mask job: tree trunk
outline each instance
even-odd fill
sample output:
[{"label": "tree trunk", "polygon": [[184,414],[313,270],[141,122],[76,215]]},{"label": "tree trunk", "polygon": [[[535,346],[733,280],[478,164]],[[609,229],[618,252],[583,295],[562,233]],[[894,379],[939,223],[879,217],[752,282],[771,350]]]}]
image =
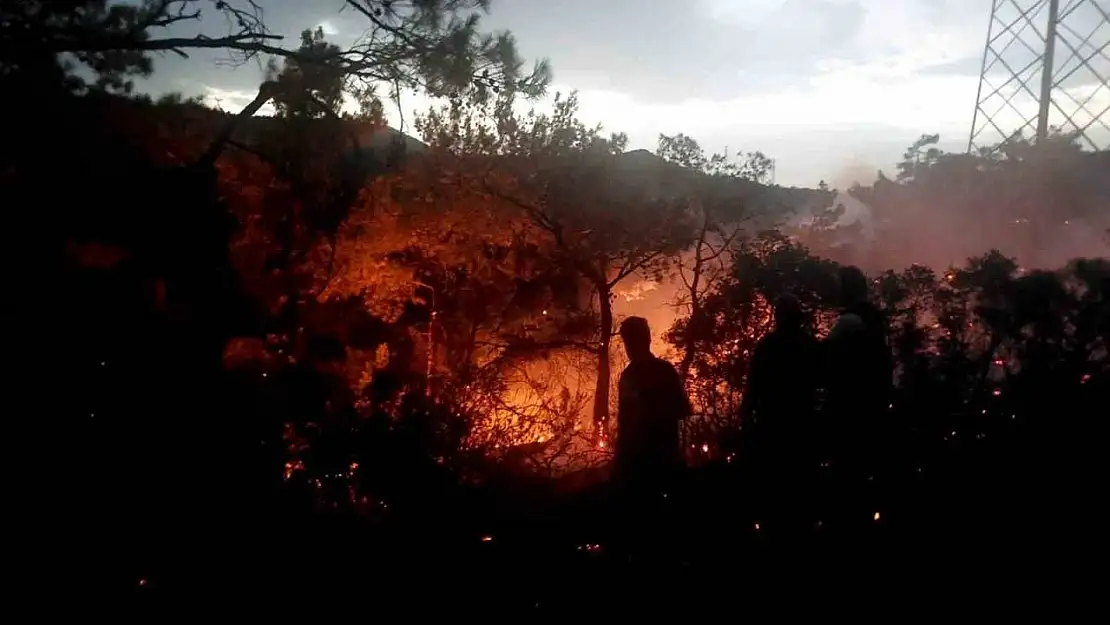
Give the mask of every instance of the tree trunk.
[{"label": "tree trunk", "polygon": [[697,339],[697,333],[701,328],[702,309],[700,299],[700,280],[703,268],[702,250],[704,244],[705,228],[703,228],[702,234],[697,243],[695,250],[695,261],[692,278],[689,285],[691,312],[685,334],[683,358],[680,363],[679,372],[684,382],[695,358]]},{"label": "tree trunk", "polygon": [[599,342],[594,400],[593,413],[595,435],[600,439],[608,435],[609,412],[609,395],[611,375],[610,354],[609,350],[613,327],[612,296],[608,285],[598,285],[598,292],[600,309]]},{"label": "tree trunk", "polygon": [[703,251],[707,246],[706,241],[711,223],[710,211],[703,206],[703,222],[695,248],[694,263],[691,279],[688,285],[690,296],[690,315],[688,320],[683,348],[684,352],[679,368],[679,372],[683,381],[685,381],[696,354],[697,340],[703,326],[701,299],[701,279],[707,260],[703,255]]}]

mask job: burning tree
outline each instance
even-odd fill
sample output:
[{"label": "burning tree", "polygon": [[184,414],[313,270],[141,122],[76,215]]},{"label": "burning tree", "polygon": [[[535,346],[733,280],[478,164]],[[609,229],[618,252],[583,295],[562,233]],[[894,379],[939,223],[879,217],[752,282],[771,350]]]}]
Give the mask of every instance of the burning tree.
[{"label": "burning tree", "polygon": [[[378,319],[407,329],[415,350],[423,354],[426,365],[420,367],[426,392],[435,397],[448,397],[463,408],[483,433],[482,447],[503,446],[551,438],[566,415],[555,410],[560,404],[546,402],[560,394],[561,375],[537,380],[526,364],[584,336],[591,325],[578,305],[578,278],[553,258],[548,247],[511,207],[453,183],[459,162],[433,151],[410,160],[403,172],[378,181],[341,231],[337,246],[336,273],[328,288],[327,297],[359,296]],[[540,400],[528,399],[542,382],[552,387]],[[522,399],[519,405],[507,397]]]},{"label": "burning tree", "polygon": [[[73,373],[105,390],[66,399],[58,409],[86,426],[88,454],[71,457],[78,464],[93,462],[92,453],[112,458],[102,475],[104,499],[121,515],[103,526],[112,544],[146,544],[179,523],[191,524],[198,546],[215,548],[230,532],[201,518],[203,510],[222,509],[229,523],[283,472],[275,461],[307,431],[315,432],[307,469],[317,475],[347,464],[353,432],[362,426],[345,407],[357,399],[339,380],[347,345],[374,344],[363,336],[386,330],[342,301],[319,307],[312,296],[327,280],[314,281],[313,266],[327,276],[329,240],[379,171],[367,171],[335,116],[337,85],[347,92],[386,87],[481,99],[491,92],[534,95],[542,92],[549,77],[545,63],[527,72],[508,33],[482,33],[479,1],[418,2],[371,0],[345,3],[366,19],[367,37],[339,50],[315,38],[285,47],[266,28],[258,3],[249,1],[151,0],[128,2],[89,1],[4,3],[0,10],[0,76],[5,93],[21,93],[6,121],[37,129],[14,134],[0,149],[3,194],[57,207],[55,212],[19,211],[17,230],[37,233],[43,255],[65,259],[26,279],[28,298],[13,314],[42,336],[88,358]],[[151,57],[160,53],[186,55],[198,49],[227,51],[238,62],[259,54],[288,59],[249,106],[235,116],[141,103],[108,95],[129,90],[128,80],[151,72]],[[278,330],[307,336],[303,353],[262,350],[282,357],[228,373],[222,358],[232,337],[262,339]],[[230,30],[177,38],[165,28],[198,19],[201,28],[228,23]],[[150,136],[116,132],[146,113],[159,118]],[[94,266],[70,261],[96,246],[111,249]],[[264,103],[277,97],[277,120],[251,120]],[[296,421],[307,427],[283,440],[282,423]],[[69,293],[88,293],[83,307],[65,303]],[[305,129],[304,134],[267,133],[266,126]],[[410,399],[401,409],[423,416],[424,408]],[[26,354],[60,352],[39,344]],[[182,138],[203,125],[208,136]],[[452,441],[454,431],[424,440]],[[332,163],[352,166],[338,175]]]},{"label": "burning tree", "polygon": [[711,322],[704,305],[705,298],[725,276],[732,261],[732,245],[752,219],[759,216],[761,206],[752,206],[750,183],[764,183],[769,179],[772,162],[760,152],[749,153],[741,160],[717,153],[707,157],[699,144],[692,138],[682,134],[670,136],[660,134],[657,155],[688,170],[690,177],[689,193],[691,218],[697,225],[692,248],[680,257],[677,272],[685,291],[679,295],[676,304],[687,310],[689,331],[683,333],[682,356],[677,369],[685,380],[697,355],[696,337],[702,327]]},{"label": "burning tree", "polygon": [[592,337],[587,341],[566,336],[536,345],[543,349],[570,347],[586,351],[597,358],[592,412],[596,434],[603,435],[609,418],[611,375],[610,350],[615,324],[613,308],[614,288],[629,276],[643,275],[659,279],[674,266],[674,256],[688,245],[692,234],[684,199],[663,179],[645,180],[633,160],[621,158],[626,139],[623,135],[600,136],[600,127],[588,127],[576,118],[577,102],[575,95],[557,99],[552,114],[514,114],[509,100],[500,99],[490,107],[468,108],[458,104],[431,112],[420,121],[428,142],[460,157],[460,183],[480,190],[493,200],[511,205],[564,266],[575,273],[586,287],[580,319],[593,319]]}]

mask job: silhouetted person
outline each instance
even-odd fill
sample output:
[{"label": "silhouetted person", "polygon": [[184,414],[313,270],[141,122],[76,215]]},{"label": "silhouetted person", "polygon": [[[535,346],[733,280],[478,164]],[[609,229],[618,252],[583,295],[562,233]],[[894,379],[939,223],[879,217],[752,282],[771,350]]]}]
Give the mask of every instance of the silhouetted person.
[{"label": "silhouetted person", "polygon": [[641,553],[654,552],[654,557],[661,557],[659,544],[649,550],[640,548],[653,541],[650,537],[667,527],[664,496],[681,463],[679,423],[691,413],[691,407],[680,377],[674,366],[652,354],[650,350],[651,336],[647,321],[640,317],[629,317],[620,325],[620,335],[630,362],[619,378],[617,429],[617,438],[614,449],[614,479],[618,495],[617,531],[618,543]]},{"label": "silhouetted person", "polygon": [[750,366],[741,411],[742,423],[749,442],[748,448],[756,478],[758,516],[776,525],[810,523],[805,507],[809,499],[805,491],[818,463],[811,453],[813,438],[813,420],[820,366],[818,341],[804,323],[804,313],[799,300],[789,293],[779,297],[774,305],[775,328],[758,342]]},{"label": "silhouetted person", "polygon": [[760,422],[760,428],[766,431],[784,431],[794,428],[793,423],[808,416],[814,405],[817,385],[819,344],[814,336],[804,325],[804,314],[799,300],[791,294],[784,294],[777,299],[774,310],[775,328],[761,339],[752,358],[741,410],[745,423]]},{"label": "silhouetted person", "polygon": [[630,317],[620,325],[620,334],[630,362],[620,376],[619,385],[617,436],[614,459],[616,476],[623,486],[635,489],[653,488],[669,477],[681,461],[679,435],[679,423],[690,414],[691,408],[680,377],[673,365],[655,356],[650,350],[651,336],[647,321],[640,317]]},{"label": "silhouetted person", "polygon": [[868,299],[868,280],[859,268],[849,265],[839,271],[841,314],[824,344],[826,402],[824,415],[835,447],[831,454],[838,473],[845,481],[847,491],[843,495],[854,500],[854,507],[864,506],[865,493],[874,492],[882,478],[891,451],[888,433],[888,405],[891,396],[893,361],[887,341],[887,324],[883,313]]},{"label": "silhouetted person", "polygon": [[887,323],[884,315],[868,298],[868,285],[866,277],[857,267],[847,266],[839,271],[841,314],[826,340],[826,350],[828,406],[845,418],[856,412],[863,416],[871,416],[885,406],[889,397],[893,364],[891,352],[887,342]]}]

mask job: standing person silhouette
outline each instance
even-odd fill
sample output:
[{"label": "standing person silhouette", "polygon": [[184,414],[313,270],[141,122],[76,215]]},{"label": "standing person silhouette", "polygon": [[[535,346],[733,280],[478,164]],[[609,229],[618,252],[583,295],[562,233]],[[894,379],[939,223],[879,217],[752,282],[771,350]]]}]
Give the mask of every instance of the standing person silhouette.
[{"label": "standing person silhouette", "polygon": [[[886,417],[892,386],[893,360],[887,341],[887,324],[883,313],[869,301],[867,279],[858,267],[848,266],[839,270],[841,314],[825,342],[826,373],[826,407],[836,447],[832,454],[847,491],[845,495],[851,506],[864,506],[878,497],[891,450]],[[866,514],[861,509],[856,514]]]},{"label": "standing person silhouette", "polygon": [[741,416],[744,432],[749,435],[752,465],[755,471],[756,505],[759,517],[777,528],[805,528],[811,523],[808,490],[817,462],[812,453],[814,417],[820,365],[818,341],[805,325],[805,316],[800,301],[791,294],[783,294],[776,300],[774,310],[775,328],[758,342],[751,362],[741,408]]},{"label": "standing person silhouette", "polygon": [[619,377],[618,391],[617,439],[614,448],[614,477],[621,500],[621,531],[629,538],[652,532],[652,526],[662,521],[656,506],[661,505],[665,489],[681,464],[679,427],[681,421],[690,415],[691,407],[681,379],[674,366],[651,353],[651,331],[645,318],[629,317],[622,322],[619,331],[630,362]]},{"label": "standing person silhouette", "polygon": [[679,436],[680,422],[691,414],[691,407],[680,377],[672,364],[655,356],[650,350],[651,336],[648,322],[643,317],[630,317],[622,322],[619,332],[630,362],[619,377],[617,439],[615,446],[615,472],[619,481],[627,487],[655,487],[668,478],[681,462]]},{"label": "standing person silhouette", "polygon": [[837,418],[848,419],[862,426],[884,414],[892,384],[893,359],[887,340],[887,324],[884,314],[869,300],[867,279],[859,268],[850,265],[839,271],[841,307],[841,314],[826,340],[828,406]]},{"label": "standing person silhouette", "polygon": [[804,313],[799,300],[791,294],[784,294],[777,298],[774,309],[775,328],[762,338],[756,347],[749,371],[740,414],[746,423],[759,422],[761,429],[767,432],[784,432],[791,429],[799,421],[808,417],[814,406],[817,386],[819,342],[804,324]]}]

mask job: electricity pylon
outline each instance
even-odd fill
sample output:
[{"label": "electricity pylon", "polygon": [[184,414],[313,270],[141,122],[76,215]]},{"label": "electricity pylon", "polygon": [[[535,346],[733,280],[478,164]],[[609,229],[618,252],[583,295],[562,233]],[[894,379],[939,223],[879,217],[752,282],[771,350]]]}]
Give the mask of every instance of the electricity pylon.
[{"label": "electricity pylon", "polygon": [[1084,149],[1110,150],[1110,0],[993,0],[968,148],[969,152],[994,146],[1016,137],[1043,139],[1055,130],[1065,133],[1075,133]]}]

